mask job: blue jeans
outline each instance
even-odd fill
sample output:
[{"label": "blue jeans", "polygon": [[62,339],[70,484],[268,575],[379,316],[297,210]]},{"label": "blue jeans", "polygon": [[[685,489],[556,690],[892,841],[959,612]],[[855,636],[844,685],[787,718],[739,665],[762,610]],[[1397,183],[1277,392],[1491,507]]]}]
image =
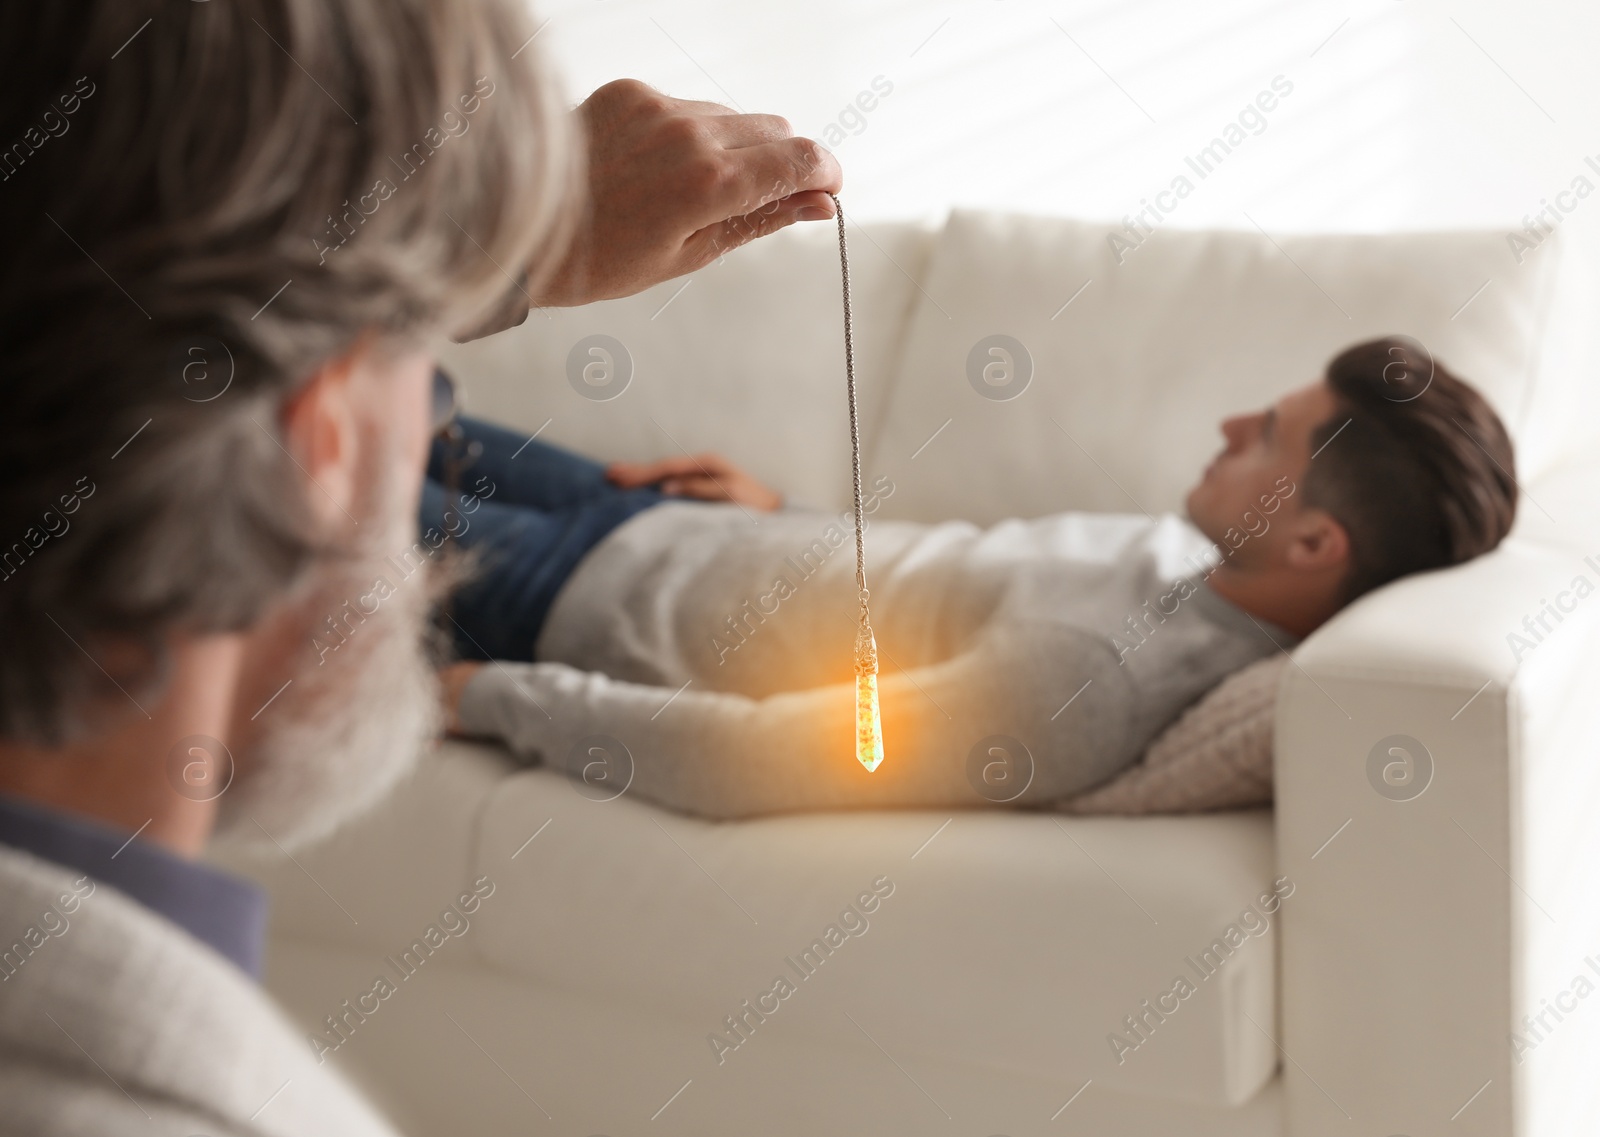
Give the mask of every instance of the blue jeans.
[{"label": "blue jeans", "polygon": [[454,499],[444,484],[452,447],[440,438],[432,444],[420,508],[420,529],[448,533],[459,546],[481,550],[481,569],[451,596],[446,623],[460,659],[532,660],[534,645],[555,597],[584,556],[608,534],[632,516],[664,499],[654,486],[623,490],[606,481],[602,463],[481,420],[463,417],[458,420],[468,445],[476,443],[461,469]]}]

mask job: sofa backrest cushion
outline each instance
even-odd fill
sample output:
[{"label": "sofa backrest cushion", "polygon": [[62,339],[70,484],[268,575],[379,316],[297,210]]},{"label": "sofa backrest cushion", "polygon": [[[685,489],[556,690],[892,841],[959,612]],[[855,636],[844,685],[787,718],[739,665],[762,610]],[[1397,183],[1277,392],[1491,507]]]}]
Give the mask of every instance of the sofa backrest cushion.
[{"label": "sofa backrest cushion", "polygon": [[[703,450],[720,450],[801,504],[840,509],[849,502],[850,474],[841,283],[836,227],[832,222],[796,226],[726,253],[722,260],[636,296],[569,309],[535,309],[520,327],[472,343],[446,347],[441,359],[465,384],[469,410],[603,460],[645,460]],[[880,416],[933,234],[927,227],[905,221],[849,228],[856,355],[864,423]]]},{"label": "sofa backrest cushion", "polygon": [[[1184,492],[1222,443],[1217,425],[1224,415],[1265,406],[1286,390],[1318,378],[1330,357],[1349,344],[1388,333],[1408,334],[1486,394],[1519,442],[1538,378],[1559,248],[1542,249],[1518,265],[1502,232],[1292,236],[1257,231],[1158,231],[1134,246],[1100,223],[956,210],[940,235],[923,279],[886,412],[867,459],[868,474],[890,476],[897,490],[884,504],[888,515],[929,520],[960,516],[980,523],[1071,509],[1162,512],[1180,510]],[[1524,470],[1539,454],[1521,455]]]}]

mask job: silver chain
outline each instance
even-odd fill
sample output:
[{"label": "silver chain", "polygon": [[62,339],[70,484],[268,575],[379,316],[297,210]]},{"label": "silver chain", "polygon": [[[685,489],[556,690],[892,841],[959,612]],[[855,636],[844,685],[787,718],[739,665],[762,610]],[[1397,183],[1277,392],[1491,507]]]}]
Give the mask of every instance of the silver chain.
[{"label": "silver chain", "polygon": [[869,593],[865,579],[864,518],[860,438],[854,365],[850,278],[844,214],[838,196],[830,193],[836,210],[843,291],[844,334],[851,447],[856,559],[856,577],[860,609],[856,648],[858,673],[865,668],[875,672],[877,668],[876,647],[870,624],[868,605]]}]

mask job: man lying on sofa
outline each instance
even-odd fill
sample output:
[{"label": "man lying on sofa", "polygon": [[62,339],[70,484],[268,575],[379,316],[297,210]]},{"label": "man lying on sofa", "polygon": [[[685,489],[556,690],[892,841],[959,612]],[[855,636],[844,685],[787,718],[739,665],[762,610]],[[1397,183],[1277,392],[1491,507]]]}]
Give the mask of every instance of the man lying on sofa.
[{"label": "man lying on sofa", "polygon": [[1025,745],[1035,768],[1016,805],[1054,803],[1118,775],[1182,710],[1231,673],[1292,646],[1356,597],[1402,575],[1457,564],[1494,548],[1512,526],[1517,496],[1511,440],[1477,391],[1400,338],[1357,344],[1331,360],[1322,379],[1284,395],[1269,409],[1224,420],[1225,445],[1186,497],[1187,517],[1068,513],[992,526],[875,521],[866,534],[887,757],[869,774],[853,759],[855,586],[849,536],[831,515],[779,508],[779,496],[716,456],[609,468],[478,422],[462,424],[480,452],[464,476],[477,488],[457,512],[435,483],[424,493],[423,530],[444,528],[484,552],[484,572],[456,595],[452,616],[461,653],[498,661],[456,663],[443,674],[456,733],[501,738],[517,753],[690,813],[723,818],[808,808],[984,805],[968,769],[974,748],[998,735]]}]

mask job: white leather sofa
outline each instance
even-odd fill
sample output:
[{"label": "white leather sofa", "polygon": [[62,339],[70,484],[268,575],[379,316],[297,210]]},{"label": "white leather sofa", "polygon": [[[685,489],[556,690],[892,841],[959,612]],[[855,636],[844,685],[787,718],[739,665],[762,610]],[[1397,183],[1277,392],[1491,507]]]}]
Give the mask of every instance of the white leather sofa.
[{"label": "white leather sofa", "polygon": [[[1596,465],[1591,259],[1553,238],[1518,265],[1500,232],[1338,237],[1161,231],[1118,260],[1099,224],[956,211],[941,228],[879,223],[850,230],[868,478],[890,478],[885,516],[986,520],[1071,509],[1170,511],[1217,444],[1216,420],[1311,378],[1340,346],[1387,331],[1408,333],[1490,395],[1517,437],[1524,497],[1516,533],[1492,556],[1370,594],[1306,640],[1286,672],[1277,710],[1276,811],[1132,819],[990,812],[825,814],[706,824],[631,799],[595,800],[559,774],[517,766],[494,748],[445,743],[393,800],[328,843],[288,861],[250,864],[274,893],[269,985],[340,1065],[414,1134],[799,1134],[1450,1135],[1556,1137],[1599,1127],[1600,996],[1600,912],[1588,902],[1600,865],[1600,600],[1576,599],[1575,577],[1600,585],[1600,465]],[[845,508],[849,475],[838,267],[832,226],[816,225],[756,243],[689,277],[626,300],[532,315],[522,329],[447,352],[474,410],[608,459],[719,448],[804,503]],[[990,335],[1013,336],[1032,362],[1026,389],[969,381],[969,354]],[[1563,617],[1533,650],[1515,651],[1507,638],[1550,601]],[[481,877],[495,886],[464,926],[441,912]],[[362,1002],[384,976],[394,993]],[[784,975],[794,990],[762,1002]]]}]

